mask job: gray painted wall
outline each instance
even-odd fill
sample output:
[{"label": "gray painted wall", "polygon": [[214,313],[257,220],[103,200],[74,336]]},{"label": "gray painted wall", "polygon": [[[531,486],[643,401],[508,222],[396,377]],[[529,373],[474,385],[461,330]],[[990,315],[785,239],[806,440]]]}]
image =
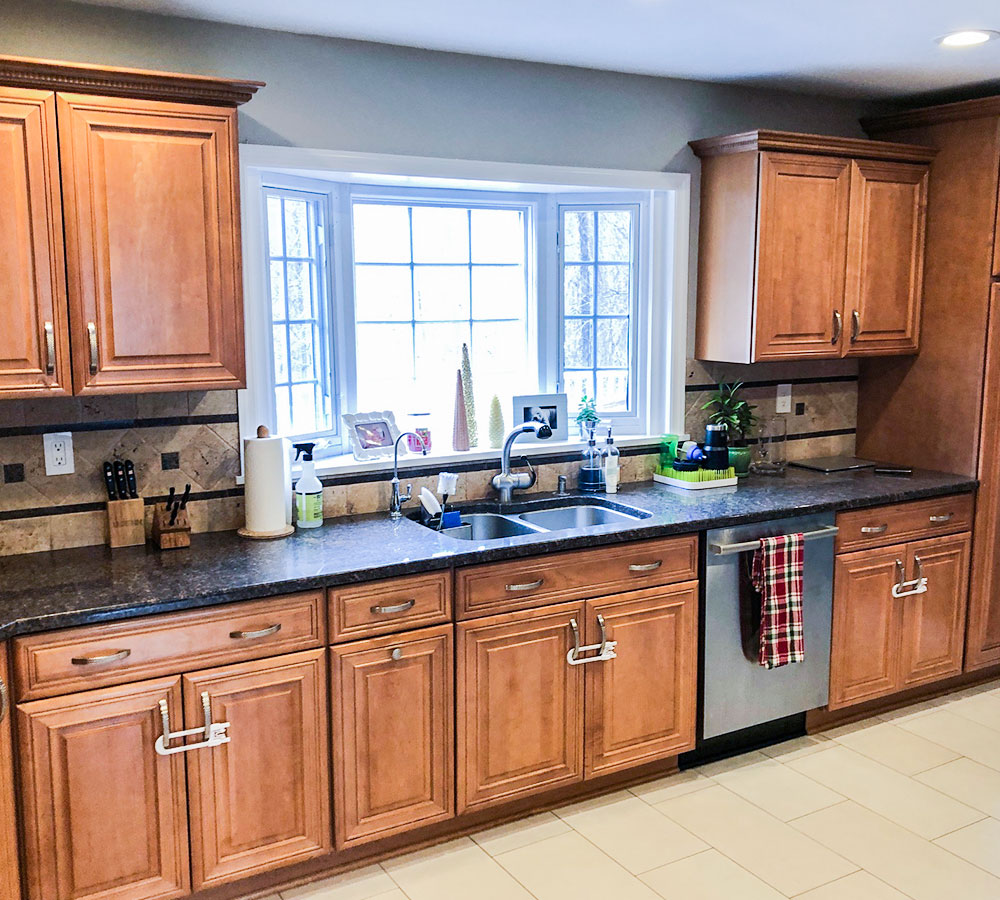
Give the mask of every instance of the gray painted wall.
[{"label": "gray painted wall", "polygon": [[269,85],[240,112],[242,142],[399,154],[694,173],[695,216],[692,225],[692,261],[697,238],[697,162],[686,145],[690,139],[761,127],[862,137],[858,121],[864,106],[854,102],[742,87],[630,75],[419,50],[363,42],[305,36],[45,0],[0,0],[0,53],[258,79]]}]

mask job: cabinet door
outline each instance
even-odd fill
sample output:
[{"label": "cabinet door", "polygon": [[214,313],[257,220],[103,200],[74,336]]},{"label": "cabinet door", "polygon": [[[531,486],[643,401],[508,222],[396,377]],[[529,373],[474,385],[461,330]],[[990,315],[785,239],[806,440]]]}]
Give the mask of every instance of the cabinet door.
[{"label": "cabinet door", "polygon": [[906,688],[962,672],[971,537],[968,533],[911,543],[908,549],[908,578],[912,579],[921,574],[928,580],[926,593],[901,597],[902,617],[900,688]]},{"label": "cabinet door", "polygon": [[845,355],[879,355],[917,352],[922,284],[928,173],[928,166],[874,161],[854,161],[852,165],[849,237],[845,313],[848,336]]},{"label": "cabinet door", "polygon": [[20,896],[21,888],[19,870],[14,781],[9,675],[6,645],[0,643],[0,897],[13,899]]},{"label": "cabinet door", "polygon": [[566,656],[573,646],[571,619],[583,629],[585,604],[566,603],[535,611],[527,611],[460,623],[457,627],[457,710],[458,812],[477,809],[579,781],[583,778],[583,666],[569,666]]},{"label": "cabinet door", "polygon": [[760,161],[760,196],[754,349],[753,360],[836,357],[841,355],[850,179],[850,160],[836,158],[763,152]]},{"label": "cabinet door", "polygon": [[56,126],[55,94],[48,92],[0,87],[0,223],[0,284],[4,285],[0,308],[0,399],[70,394],[71,384]]},{"label": "cabinet door", "polygon": [[587,604],[587,644],[599,643],[603,637],[617,642],[616,659],[586,664],[586,737],[585,770],[587,778],[674,755],[694,747],[696,729],[698,594],[697,581],[669,587],[624,594]]},{"label": "cabinet door", "polygon": [[77,393],[110,393],[243,387],[244,377],[242,310],[238,217],[235,110],[161,102],[59,94],[58,99],[60,147],[64,192],[67,263],[73,348],[74,385]]},{"label": "cabinet door", "polygon": [[897,545],[879,550],[869,550],[838,556],[835,564],[829,709],[835,709],[890,693],[897,689],[900,627],[897,601],[892,595],[892,589],[900,580],[901,567],[905,572],[907,545]]},{"label": "cabinet door", "polygon": [[453,642],[451,625],[341,645],[332,649],[332,688],[336,846],[343,849],[447,819],[454,815],[454,786]]},{"label": "cabinet door", "polygon": [[18,727],[28,900],[168,900],[189,894],[189,865],[185,778],[182,755],[158,756],[153,747],[162,730],[159,702],[165,699],[172,721],[181,721],[181,680],[168,678],[32,702],[18,706]]},{"label": "cabinet door", "polygon": [[329,752],[325,650],[318,649],[183,676],[185,728],[197,727],[204,722],[204,694],[209,698],[213,722],[229,722],[230,743],[186,753],[190,801],[192,873],[195,891],[328,853],[332,849],[329,795]]}]

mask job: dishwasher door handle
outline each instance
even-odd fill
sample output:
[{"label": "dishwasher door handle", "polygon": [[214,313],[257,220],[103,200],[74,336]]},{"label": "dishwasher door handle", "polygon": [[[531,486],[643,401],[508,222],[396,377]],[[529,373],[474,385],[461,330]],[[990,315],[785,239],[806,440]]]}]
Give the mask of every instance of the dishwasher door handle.
[{"label": "dishwasher door handle", "polygon": [[[708,551],[715,555],[729,555],[758,550],[761,544],[759,540],[727,544],[712,543],[708,545]],[[837,535],[839,528],[834,525],[811,531],[803,532],[803,541],[809,541],[827,538]]]}]

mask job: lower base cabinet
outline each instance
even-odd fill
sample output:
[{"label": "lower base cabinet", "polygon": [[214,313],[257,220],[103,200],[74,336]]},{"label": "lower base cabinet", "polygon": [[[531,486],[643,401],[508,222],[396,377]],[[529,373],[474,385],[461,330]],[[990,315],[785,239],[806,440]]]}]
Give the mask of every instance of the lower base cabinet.
[{"label": "lower base cabinet", "polygon": [[181,680],[178,676],[22,704],[18,710],[26,878],[29,900],[174,900],[190,891],[186,778],[183,754],[164,757],[156,754],[153,746],[162,732],[160,701],[165,701],[171,721],[182,722]]},{"label": "lower base cabinet", "polygon": [[332,686],[335,832],[337,849],[346,849],[454,817],[454,786],[453,643],[451,624],[336,646],[331,651]]},{"label": "lower base cabinet", "polygon": [[[457,638],[458,707],[459,811],[473,810],[678,754],[694,748],[696,721],[698,591],[696,581],[460,623]],[[599,649],[615,641],[614,658]]]},{"label": "lower base cabinet", "polygon": [[14,899],[20,896],[20,882],[14,778],[11,718],[11,698],[9,672],[6,644],[0,643],[0,897]]},{"label": "lower base cabinet", "polygon": [[214,722],[229,722],[230,743],[181,755],[187,763],[193,885],[194,891],[239,879],[328,853],[332,848],[330,820],[326,654],[320,649],[249,663],[243,663],[183,676],[183,697],[186,728],[197,727],[203,719],[206,699]]},{"label": "lower base cabinet", "polygon": [[[958,534],[839,555],[836,561],[829,709],[837,709],[956,675],[962,672],[970,549],[970,534]],[[919,578],[926,578],[925,590],[916,590]]]}]

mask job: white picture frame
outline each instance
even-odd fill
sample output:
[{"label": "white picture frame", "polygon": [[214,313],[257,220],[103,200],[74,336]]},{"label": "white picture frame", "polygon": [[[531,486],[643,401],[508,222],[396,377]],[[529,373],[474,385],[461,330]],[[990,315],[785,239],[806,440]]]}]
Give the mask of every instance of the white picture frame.
[{"label": "white picture frame", "polygon": [[[385,410],[353,414],[345,413],[342,416],[351,445],[354,458],[360,461],[393,457],[395,442],[399,437],[400,431],[396,424],[393,411]],[[405,454],[405,446],[400,451]]]},{"label": "white picture frame", "polygon": [[[559,441],[568,441],[567,393],[552,393],[550,394],[517,395],[513,396],[513,408],[512,425],[516,426],[532,419],[536,413],[541,413],[552,428],[552,437],[544,440]],[[536,436],[525,435],[521,440],[529,440],[542,441]]]}]

